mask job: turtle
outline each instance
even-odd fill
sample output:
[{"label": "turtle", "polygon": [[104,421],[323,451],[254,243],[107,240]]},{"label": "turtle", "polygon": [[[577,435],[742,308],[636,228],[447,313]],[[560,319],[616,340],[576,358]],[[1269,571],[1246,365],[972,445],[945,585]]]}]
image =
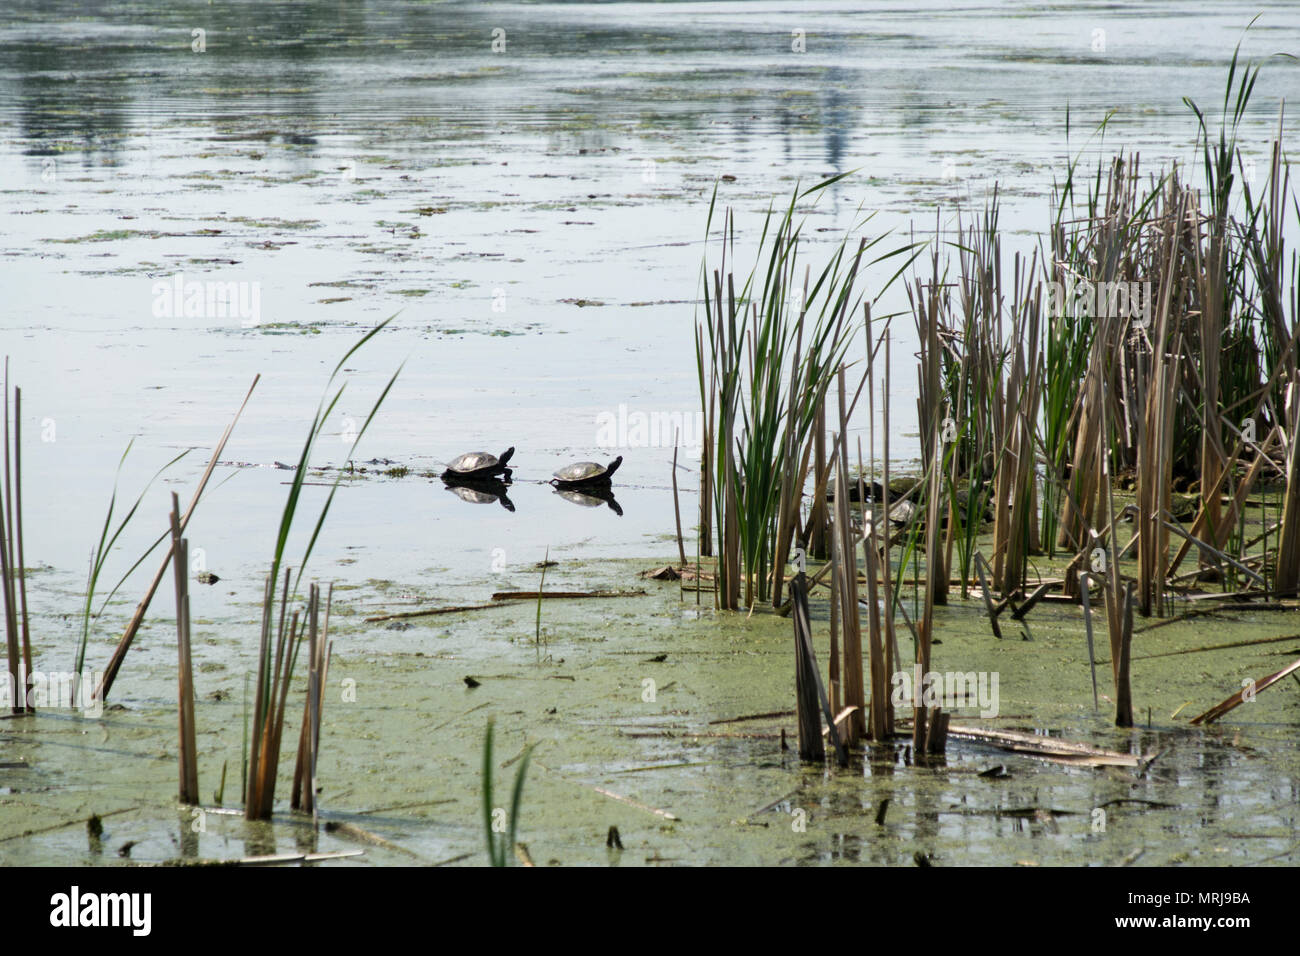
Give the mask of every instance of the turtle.
[{"label": "turtle", "polygon": [[603,486],[609,484],[614,473],[619,467],[623,460],[622,456],[618,456],[606,466],[587,461],[570,464],[554,472],[553,484],[561,488],[580,488],[590,486]]},{"label": "turtle", "polygon": [[472,452],[461,455],[449,463],[441,477],[445,480],[470,480],[495,478],[499,473],[508,479],[512,471],[506,466],[516,449],[512,445],[499,458],[486,452]]}]

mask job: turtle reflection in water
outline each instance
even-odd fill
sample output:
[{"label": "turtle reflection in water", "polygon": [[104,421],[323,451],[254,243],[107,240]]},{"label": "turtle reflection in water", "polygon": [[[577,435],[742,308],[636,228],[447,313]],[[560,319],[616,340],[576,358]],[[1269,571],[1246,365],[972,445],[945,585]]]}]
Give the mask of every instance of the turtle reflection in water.
[{"label": "turtle reflection in water", "polygon": [[508,496],[506,483],[496,478],[465,479],[461,478],[448,478],[444,476],[444,481],[448,490],[455,494],[464,501],[476,504],[489,504],[498,501],[507,511],[514,512],[516,508]]},{"label": "turtle reflection in water", "polygon": [[616,500],[611,488],[607,485],[589,485],[585,486],[556,487],[555,493],[566,500],[578,505],[586,507],[598,507],[603,502],[619,516],[623,516],[623,510]]},{"label": "turtle reflection in water", "polygon": [[603,502],[620,517],[624,513],[614,497],[611,487],[611,478],[624,460],[620,455],[606,466],[593,462],[579,462],[568,465],[554,472],[552,483],[560,496],[573,503],[588,507],[597,507]]}]

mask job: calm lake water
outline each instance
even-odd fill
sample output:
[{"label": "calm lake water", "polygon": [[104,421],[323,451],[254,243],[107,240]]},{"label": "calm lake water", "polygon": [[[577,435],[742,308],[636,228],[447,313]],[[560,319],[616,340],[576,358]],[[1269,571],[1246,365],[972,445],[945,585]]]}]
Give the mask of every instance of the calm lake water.
[{"label": "calm lake water", "polygon": [[[332,368],[364,331],[394,314],[393,323],[347,363],[347,387],[311,462],[338,467],[383,385],[400,365],[401,376],[354,457],[408,467],[411,473],[342,486],[311,563],[315,577],[352,583],[418,581],[440,601],[479,601],[508,586],[528,586],[544,553],[563,559],[673,555],[672,434],[606,438],[603,421],[689,421],[697,403],[693,333],[705,221],[711,191],[737,211],[741,243],[752,240],[771,197],[852,169],[809,213],[810,262],[872,212],[865,234],[927,237],[969,221],[998,183],[1008,251],[1031,252],[1049,218],[1049,193],[1071,157],[1138,151],[1146,169],[1197,161],[1188,96],[1217,120],[1230,57],[1248,21],[1263,12],[1242,46],[1249,57],[1300,52],[1300,12],[1292,3],[932,3],[461,3],[91,2],[8,0],[0,17],[0,345],[23,392],[26,549],[43,666],[70,667],[85,575],[122,456],[119,515],[161,464],[193,448],[152,490],[105,576],[114,582],[158,530],[171,489],[185,502],[255,374],[263,376],[188,533],[222,583],[202,611],[213,620],[246,620],[260,593],[289,479],[274,463],[296,461]],[[515,511],[464,502],[424,476],[465,450],[515,448]],[[1300,94],[1298,65],[1276,58],[1266,64],[1240,135],[1245,156],[1265,167],[1281,100]],[[616,491],[624,513],[569,504],[543,483],[562,463],[625,456]],[[896,324],[893,456],[915,456],[911,318]],[[171,282],[236,282],[250,311],[237,316],[169,312]],[[89,655],[101,662],[155,567],[152,559],[124,587]],[[697,447],[680,453],[684,521],[694,524]],[[310,486],[290,553],[296,561],[327,488]],[[905,307],[899,285],[880,296],[877,315]],[[865,287],[874,298],[895,264],[870,270]]]}]

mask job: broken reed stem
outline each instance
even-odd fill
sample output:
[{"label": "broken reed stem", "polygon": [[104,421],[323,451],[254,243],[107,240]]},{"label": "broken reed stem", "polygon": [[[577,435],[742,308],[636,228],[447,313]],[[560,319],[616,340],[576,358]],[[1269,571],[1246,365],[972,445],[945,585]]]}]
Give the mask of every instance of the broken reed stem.
[{"label": "broken reed stem", "polygon": [[976,551],[973,561],[980,584],[982,596],[993,633],[996,639],[1001,639],[1002,635],[997,619],[997,613],[994,606],[986,574],[986,562],[981,552]]},{"label": "broken reed stem", "polygon": [[845,374],[843,366],[838,369],[838,385],[840,430],[837,440],[838,455],[834,529],[839,558],[840,586],[840,606],[843,634],[843,706],[856,708],[849,721],[847,743],[853,747],[866,731],[866,708],[861,637],[860,609],[858,601],[856,548],[854,544],[849,510],[847,435],[848,419]]},{"label": "broken reed stem", "polygon": [[1133,727],[1133,718],[1130,679],[1130,666],[1134,603],[1134,584],[1128,581],[1121,596],[1117,596],[1114,587],[1106,591],[1108,622],[1111,629],[1112,665],[1116,705],[1116,727]]},{"label": "broken reed stem", "polygon": [[672,467],[672,484],[677,540],[679,551],[679,558],[681,566],[685,566],[686,560],[682,530],[677,478],[678,430],[674,429],[674,445]]},{"label": "broken reed stem", "polygon": [[329,614],[332,603],[332,583],[328,593],[323,627],[318,628],[318,617],[320,592],[319,585],[313,584],[310,589],[308,608],[308,637],[309,667],[307,696],[304,702],[303,720],[295,769],[291,802],[291,808],[310,812],[316,817],[317,767],[321,719],[331,646],[328,641]]},{"label": "broken reed stem", "polygon": [[[811,554],[817,560],[827,560],[828,556],[826,528],[828,520],[828,510],[824,495],[815,495],[809,515],[810,539],[809,545]],[[814,472],[814,483],[817,488],[825,488],[827,484],[828,463],[826,458],[825,439],[825,403],[824,397],[817,405],[813,429],[815,471]]]},{"label": "broken reed stem", "polygon": [[835,719],[836,712],[827,697],[826,690],[822,683],[813,646],[807,601],[808,589],[805,575],[801,570],[790,582],[796,653],[796,694],[800,741],[800,757],[806,760],[823,760],[825,753],[817,712],[818,706],[826,722],[828,735],[836,754],[838,766],[848,766],[848,752],[839,734]]},{"label": "broken reed stem", "polygon": [[0,585],[3,594],[8,670],[6,676],[9,685],[16,693],[11,708],[16,715],[27,711],[27,693],[20,701],[17,696],[17,688],[26,688],[26,676],[23,672],[19,646],[16,599],[14,588],[15,571],[13,546],[12,489],[11,483],[8,360],[6,356],[4,378],[3,485],[0,489],[0,572],[3,576]]},{"label": "broken reed stem", "polygon": [[[14,439],[14,449],[15,527],[14,534],[17,544],[17,560],[16,569],[19,593],[19,610],[21,618],[22,653],[25,679],[21,683],[24,689],[24,697],[27,712],[34,713],[35,709],[31,702],[31,690],[33,678],[29,620],[27,602],[23,529],[21,452],[21,388],[15,386]],[[86,691],[78,685],[80,695]]]},{"label": "broken reed stem", "polygon": [[190,614],[188,587],[188,541],[182,538],[178,495],[173,491],[170,518],[172,545],[171,554],[174,573],[176,601],[178,666],[179,799],[182,805],[196,805],[200,803],[198,778],[191,651]]},{"label": "broken reed stem", "polygon": [[821,732],[820,701],[813,673],[815,662],[810,666],[806,649],[811,642],[806,580],[800,572],[790,583],[795,651],[795,683],[799,757],[805,761],[824,761],[825,751]]},{"label": "broken reed stem", "polygon": [[[892,686],[892,676],[898,669],[900,658],[894,621],[895,606],[889,518],[891,506],[890,473],[890,448],[889,441],[891,430],[890,401],[892,328],[887,323],[884,333],[885,365],[882,398],[883,431],[882,440],[882,492],[881,512],[884,522],[877,525],[882,529],[881,539],[883,551],[881,565],[884,571],[883,592],[884,607],[885,641],[888,656],[885,673]],[[892,702],[886,706],[886,715],[889,732],[893,731],[894,715]]]},{"label": "broken reed stem", "polygon": [[273,611],[274,581],[269,574],[264,587],[263,611],[258,654],[259,664],[251,733],[248,740],[248,749],[245,801],[246,819],[258,819],[260,798],[260,767],[261,735],[263,727],[263,715],[266,704],[266,689],[265,670],[270,638],[270,625]]}]

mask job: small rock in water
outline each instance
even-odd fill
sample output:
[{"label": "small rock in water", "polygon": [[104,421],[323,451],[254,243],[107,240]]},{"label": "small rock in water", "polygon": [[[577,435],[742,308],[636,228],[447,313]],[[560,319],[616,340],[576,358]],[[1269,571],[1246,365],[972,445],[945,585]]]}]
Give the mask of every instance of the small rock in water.
[{"label": "small rock in water", "polygon": [[464,682],[468,688],[472,689],[481,686],[479,681],[475,680],[472,676],[465,676]]}]

